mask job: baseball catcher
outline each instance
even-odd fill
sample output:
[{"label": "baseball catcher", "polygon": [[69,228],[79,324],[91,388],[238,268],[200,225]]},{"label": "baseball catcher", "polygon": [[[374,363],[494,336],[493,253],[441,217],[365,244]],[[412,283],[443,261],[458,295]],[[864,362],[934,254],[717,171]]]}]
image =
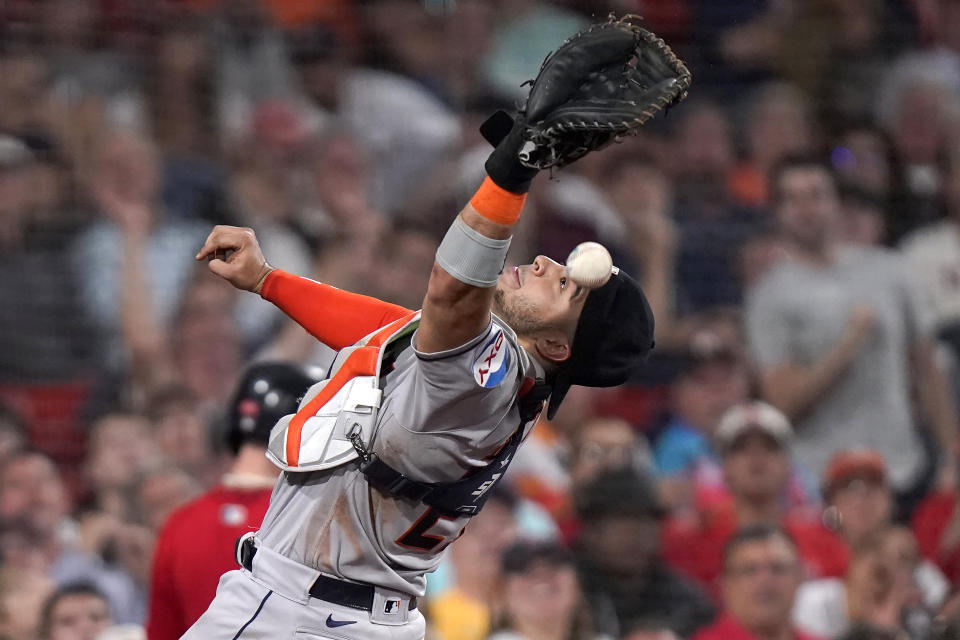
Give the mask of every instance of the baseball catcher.
[{"label": "baseball catcher", "polygon": [[[191,640],[277,638],[424,638],[425,624],[416,602],[425,590],[425,574],[437,568],[442,552],[479,511],[543,409],[553,416],[571,385],[612,386],[627,381],[653,346],[653,316],[636,280],[614,266],[588,286],[571,278],[567,267],[541,255],[530,264],[504,271],[507,251],[531,182],[542,168],[559,167],[634,131],[657,112],[683,98],[691,74],[663,42],[629,20],[610,20],[571,38],[547,59],[515,119],[500,113],[484,125],[483,132],[496,146],[485,164],[488,177],[453,222],[438,249],[421,311],[413,311],[273,269],[264,259],[252,230],[217,226],[196,258],[213,257],[208,268],[234,285],[273,302],[318,339],[338,351],[327,379],[311,387],[294,414],[283,417],[271,431],[267,457],[282,469],[261,529],[237,543],[238,569],[223,575],[211,606],[183,637]],[[594,264],[603,264],[601,251],[584,252]]]}]

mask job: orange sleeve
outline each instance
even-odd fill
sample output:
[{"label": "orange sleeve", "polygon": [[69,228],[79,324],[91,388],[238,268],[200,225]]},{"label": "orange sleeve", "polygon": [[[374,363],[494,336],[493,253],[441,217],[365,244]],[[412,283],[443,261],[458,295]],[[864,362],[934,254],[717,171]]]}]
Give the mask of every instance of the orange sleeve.
[{"label": "orange sleeve", "polygon": [[320,341],[336,350],[352,345],[368,334],[412,312],[406,308],[366,296],[349,292],[277,269],[268,275],[261,289],[262,297],[271,302]]}]

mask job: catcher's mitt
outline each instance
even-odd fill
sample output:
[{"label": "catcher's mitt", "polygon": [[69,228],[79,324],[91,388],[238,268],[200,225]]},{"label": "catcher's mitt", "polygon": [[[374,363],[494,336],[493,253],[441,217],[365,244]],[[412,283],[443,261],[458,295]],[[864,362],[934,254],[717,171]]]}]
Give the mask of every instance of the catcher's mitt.
[{"label": "catcher's mitt", "polygon": [[[657,112],[685,98],[691,79],[690,71],[661,38],[633,23],[637,16],[630,15],[593,26],[569,39],[555,52],[547,56],[518,117],[524,127],[523,140],[518,156],[521,163],[531,168],[561,167],[625,135],[632,134]],[[480,130],[495,147],[514,123],[504,112],[498,112]]]}]

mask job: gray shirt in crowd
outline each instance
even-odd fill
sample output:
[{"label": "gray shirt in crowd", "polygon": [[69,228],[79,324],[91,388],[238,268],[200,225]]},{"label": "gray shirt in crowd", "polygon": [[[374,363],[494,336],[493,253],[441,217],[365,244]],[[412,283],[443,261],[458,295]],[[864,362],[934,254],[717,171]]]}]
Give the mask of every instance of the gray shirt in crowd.
[{"label": "gray shirt in crowd", "polygon": [[850,246],[840,249],[831,265],[823,267],[788,260],[776,266],[748,293],[746,319],[749,343],[762,370],[786,363],[807,367],[823,358],[844,332],[852,309],[859,305],[870,305],[876,316],[876,326],[851,363],[828,390],[795,424],[796,438],[793,451],[819,478],[827,461],[836,450],[857,447],[875,448],[887,458],[893,484],[901,489],[909,486],[921,469],[925,458],[911,407],[910,349],[918,340],[931,335],[931,320],[916,289],[910,286],[897,255],[879,248]]}]

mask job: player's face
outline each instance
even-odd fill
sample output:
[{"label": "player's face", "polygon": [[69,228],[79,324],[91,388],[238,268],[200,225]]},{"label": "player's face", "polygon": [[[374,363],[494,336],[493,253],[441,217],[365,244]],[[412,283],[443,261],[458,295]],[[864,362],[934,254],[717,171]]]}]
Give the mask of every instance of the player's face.
[{"label": "player's face", "polygon": [[505,269],[497,282],[493,305],[494,312],[505,321],[521,336],[534,336],[548,328],[561,329],[571,338],[589,291],[577,285],[569,278],[566,267],[542,255],[536,258],[532,264]]},{"label": "player's face", "polygon": [[826,248],[829,238],[834,231],[839,219],[839,200],[833,178],[824,168],[814,166],[791,168],[778,177],[779,202],[777,208],[777,218],[782,231],[787,238],[805,250],[819,252]]}]

